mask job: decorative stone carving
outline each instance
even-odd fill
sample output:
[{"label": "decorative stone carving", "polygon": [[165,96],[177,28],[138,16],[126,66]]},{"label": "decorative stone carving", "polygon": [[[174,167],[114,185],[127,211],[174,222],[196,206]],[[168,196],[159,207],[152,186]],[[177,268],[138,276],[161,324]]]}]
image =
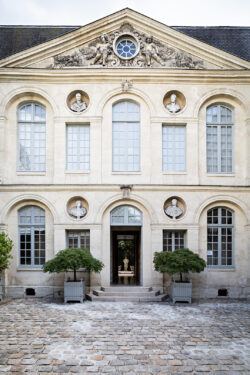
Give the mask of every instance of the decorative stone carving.
[{"label": "decorative stone carving", "polygon": [[78,199],[75,203],[75,207],[74,205],[69,211],[69,214],[72,216],[78,218],[76,219],[81,219],[83,217],[87,214],[87,211],[85,207],[83,206],[81,201],[79,200]]},{"label": "decorative stone carving", "polygon": [[122,82],[122,91],[126,92],[130,90],[132,87],[133,86],[133,82],[129,80],[126,80]]},{"label": "decorative stone carving", "polygon": [[165,208],[165,211],[166,215],[170,217],[174,220],[183,214],[183,212],[181,208],[177,206],[177,199],[172,199],[171,204]]},{"label": "decorative stone carving", "polygon": [[166,105],[166,109],[171,113],[176,113],[180,111],[181,109],[180,105],[176,102],[176,94],[173,93],[171,96],[171,102]]},{"label": "decorative stone carving", "polygon": [[80,112],[84,111],[87,107],[87,106],[86,102],[82,100],[82,98],[81,93],[76,93],[75,98],[77,99],[71,104],[70,109],[75,112]]},{"label": "decorative stone carving", "polygon": [[129,260],[126,255],[125,258],[123,260],[124,267],[124,271],[127,271],[128,269]]},{"label": "decorative stone carving", "polygon": [[123,194],[123,198],[126,199],[126,198],[129,199],[130,197],[130,192],[133,186],[134,185],[121,185],[120,188],[122,190]]},{"label": "decorative stone carving", "polygon": [[68,94],[66,102],[69,109],[73,112],[80,114],[85,111],[88,107],[90,102],[88,94],[82,90],[80,89],[78,89],[73,91]]},{"label": "decorative stone carving", "polygon": [[95,65],[96,63],[100,61],[104,67],[107,63],[107,59],[109,54],[111,53],[110,42],[107,35],[106,34],[102,34],[101,37],[101,42],[95,45],[94,47],[95,51],[95,57],[91,65]]},{"label": "decorative stone carving", "polygon": [[153,41],[153,37],[150,35],[148,36],[146,36],[144,46],[142,50],[142,54],[145,55],[146,63],[147,66],[151,66],[152,62],[152,58],[153,59],[159,63],[160,65],[164,65],[163,61],[160,58],[158,49],[156,45]]},{"label": "decorative stone carving", "polygon": [[158,67],[163,66],[167,68],[179,68],[204,69],[204,62],[185,52],[170,46],[164,44],[158,41],[150,35],[146,35],[134,29],[132,25],[126,23],[121,25],[120,29],[115,32],[107,34],[103,34],[87,46],[83,46],[77,49],[68,55],[59,55],[54,57],[54,62],[49,68],[54,68],[85,67],[138,67]]}]

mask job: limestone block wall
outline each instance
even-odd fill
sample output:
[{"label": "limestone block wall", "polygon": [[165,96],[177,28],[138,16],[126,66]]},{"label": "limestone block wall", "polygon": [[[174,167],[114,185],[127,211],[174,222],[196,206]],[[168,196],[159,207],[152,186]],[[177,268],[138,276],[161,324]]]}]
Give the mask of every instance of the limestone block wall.
[{"label": "limestone block wall", "polygon": [[[48,275],[37,269],[25,269],[19,266],[18,247],[18,210],[25,205],[37,205],[46,211],[46,259],[52,258],[57,251],[66,247],[66,231],[74,229],[90,230],[90,244],[92,254],[103,261],[105,266],[100,275],[85,275],[87,287],[92,288],[102,285],[109,285],[111,264],[110,255],[110,211],[121,204],[133,205],[142,212],[143,220],[141,231],[142,272],[141,285],[154,286],[168,291],[169,278],[153,271],[153,252],[162,250],[163,229],[184,230],[188,247],[206,259],[206,210],[220,205],[230,208],[234,214],[234,267],[230,269],[207,269],[201,274],[192,276],[194,287],[194,297],[216,297],[220,288],[228,288],[230,297],[249,297],[250,205],[249,191],[250,173],[249,143],[250,139],[250,89],[241,72],[199,72],[185,71],[185,78],[182,72],[152,70],[145,74],[135,71],[109,69],[102,74],[96,70],[85,72],[64,72],[50,76],[45,73],[25,72],[26,76],[9,76],[1,80],[0,124],[0,226],[14,241],[13,258],[10,268],[5,274],[5,285],[10,296],[23,296],[26,287],[34,287],[39,295],[59,295],[62,290],[63,279],[68,275]],[[41,103],[46,109],[46,172],[17,172],[17,110],[20,105],[29,101]],[[140,105],[140,172],[112,172],[112,105],[121,100],[131,100]],[[207,174],[206,169],[206,108],[213,104],[225,104],[234,110],[234,169],[232,174]],[[90,171],[72,172],[66,170],[66,126],[72,124],[90,124]],[[162,125],[174,125],[186,126],[186,172],[162,172]],[[74,113],[67,107],[67,97],[73,91],[82,89],[88,94],[90,101],[86,112]],[[175,89],[184,95],[186,102],[179,114],[170,114],[164,106],[163,99],[166,93]],[[164,202],[175,195],[185,202],[185,214],[174,222],[164,214]],[[67,212],[67,202],[78,195],[88,203],[88,214],[77,222]],[[124,198],[120,187],[123,183],[133,185],[129,198]],[[127,92],[123,91],[121,83],[125,76],[130,78],[133,84]]]}]

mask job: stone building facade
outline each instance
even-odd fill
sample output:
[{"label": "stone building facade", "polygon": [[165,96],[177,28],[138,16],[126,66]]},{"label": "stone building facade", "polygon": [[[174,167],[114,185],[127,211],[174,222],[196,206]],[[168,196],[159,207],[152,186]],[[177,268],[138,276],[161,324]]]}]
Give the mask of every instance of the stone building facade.
[{"label": "stone building facade", "polygon": [[[87,246],[93,255],[104,262],[105,266],[101,274],[85,275],[89,289],[123,282],[120,271],[125,271],[124,256],[129,260],[127,269],[133,276],[128,279],[129,284],[157,287],[168,292],[169,280],[153,270],[154,251],[171,251],[179,247],[188,247],[208,262],[208,266],[202,274],[192,275],[195,297],[217,297],[219,289],[226,289],[229,297],[247,298],[250,294],[249,270],[250,266],[250,159],[249,155],[250,133],[250,64],[248,55],[240,47],[233,53],[227,39],[220,47],[189,34],[195,30],[171,28],[129,9],[125,9],[81,28],[53,30],[58,33],[51,38],[50,28],[36,28],[36,39],[33,28],[25,30],[18,51],[5,46],[6,51],[0,62],[0,230],[7,232],[14,242],[13,261],[3,276],[7,295],[11,297],[25,296],[27,289],[33,288],[37,296],[60,295],[65,275],[49,275],[42,272],[41,267],[45,260],[52,258],[59,250],[69,246]],[[125,253],[121,249],[121,242],[127,246]],[[46,30],[47,36],[42,40],[42,35]],[[1,29],[4,36],[9,30]]]}]

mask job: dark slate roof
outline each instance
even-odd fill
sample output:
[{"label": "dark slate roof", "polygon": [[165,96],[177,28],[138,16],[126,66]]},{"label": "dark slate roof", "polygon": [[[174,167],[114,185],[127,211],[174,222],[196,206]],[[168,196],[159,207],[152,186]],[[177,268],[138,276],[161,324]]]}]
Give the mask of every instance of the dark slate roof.
[{"label": "dark slate roof", "polygon": [[[250,27],[212,26],[203,27],[191,26],[172,26],[172,28],[201,41],[239,57],[244,59],[250,61]],[[0,26],[0,59],[4,58],[8,56],[22,51],[29,48],[48,41],[71,32],[80,28],[82,26]]]},{"label": "dark slate roof", "polygon": [[242,27],[238,26],[234,27],[228,26],[209,26],[205,27],[189,26],[172,26],[172,28],[208,44],[212,46],[220,49],[224,51],[232,54],[243,59],[250,61],[250,27]]},{"label": "dark slate roof", "polygon": [[0,59],[4,58],[11,55],[22,51],[48,41],[56,38],[79,28],[81,26],[0,26]]}]

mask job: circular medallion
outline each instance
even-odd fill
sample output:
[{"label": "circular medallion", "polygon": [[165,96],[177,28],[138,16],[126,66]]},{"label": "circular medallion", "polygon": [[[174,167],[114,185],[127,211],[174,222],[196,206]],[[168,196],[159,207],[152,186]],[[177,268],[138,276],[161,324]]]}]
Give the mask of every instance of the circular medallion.
[{"label": "circular medallion", "polygon": [[139,51],[139,44],[137,40],[133,36],[126,34],[127,35],[122,35],[115,39],[114,42],[114,50],[117,56],[122,59],[127,60],[131,59],[135,57]]}]

